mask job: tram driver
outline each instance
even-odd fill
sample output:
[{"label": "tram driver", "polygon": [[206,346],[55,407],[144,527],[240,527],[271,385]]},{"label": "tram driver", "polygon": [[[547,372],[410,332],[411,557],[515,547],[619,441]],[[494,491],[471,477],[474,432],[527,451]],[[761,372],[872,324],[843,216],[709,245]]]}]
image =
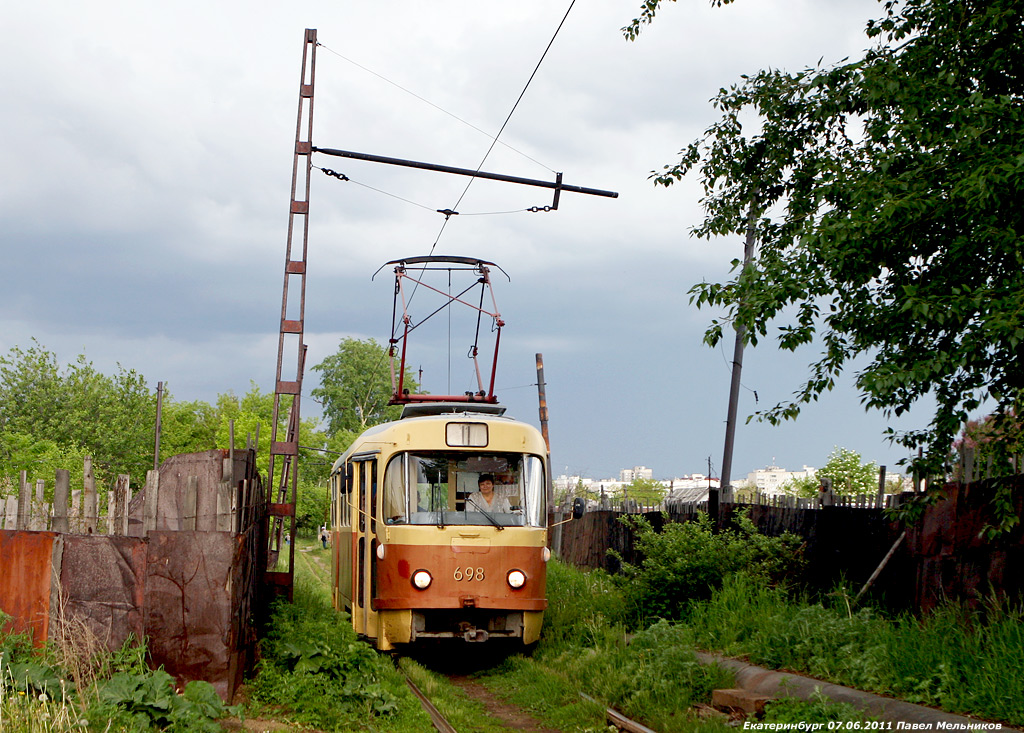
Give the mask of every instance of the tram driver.
[{"label": "tram driver", "polygon": [[466,509],[476,509],[490,514],[501,513],[511,513],[512,509],[507,496],[503,493],[496,492],[493,475],[488,473],[481,473],[478,479],[478,490],[469,495],[466,500]]}]

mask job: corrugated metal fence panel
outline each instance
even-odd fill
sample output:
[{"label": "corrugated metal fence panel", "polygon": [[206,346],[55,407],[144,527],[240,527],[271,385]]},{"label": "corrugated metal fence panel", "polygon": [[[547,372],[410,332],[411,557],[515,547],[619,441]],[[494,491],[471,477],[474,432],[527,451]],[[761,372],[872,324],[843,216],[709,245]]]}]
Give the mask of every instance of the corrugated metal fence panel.
[{"label": "corrugated metal fence panel", "polygon": [[[1020,524],[999,538],[987,539],[984,535],[985,528],[999,520],[991,512],[991,501],[995,488],[993,481],[982,481],[966,485],[949,485],[944,488],[946,498],[929,508],[921,524],[908,531],[905,551],[910,556],[915,572],[915,604],[921,608],[932,608],[948,598],[960,598],[972,602],[991,593],[993,589],[1009,597],[1024,596],[1024,525]],[[1018,476],[1010,479],[1010,497],[1015,515],[1019,518],[1024,517],[1024,478]]]},{"label": "corrugated metal fence panel", "polygon": [[37,647],[43,645],[48,638],[50,619],[51,597],[51,565],[55,540],[60,536],[51,532],[0,530],[0,589],[0,609],[13,618],[5,626],[5,630],[17,633],[30,632]]},{"label": "corrugated metal fence panel", "polygon": [[147,548],[144,539],[129,537],[87,535],[65,535],[63,556],[60,566],[60,589],[64,604],[63,615],[83,623],[112,650],[119,648],[130,635],[140,640],[146,636],[143,614]]},{"label": "corrugated metal fence panel", "polygon": [[150,652],[154,665],[161,665],[176,678],[188,680],[204,679],[212,682],[222,696],[228,695],[231,655],[229,647],[237,635],[233,630],[235,615],[232,606],[232,565],[236,540],[233,534],[222,532],[152,531],[149,536],[145,601],[145,624],[150,638]]}]

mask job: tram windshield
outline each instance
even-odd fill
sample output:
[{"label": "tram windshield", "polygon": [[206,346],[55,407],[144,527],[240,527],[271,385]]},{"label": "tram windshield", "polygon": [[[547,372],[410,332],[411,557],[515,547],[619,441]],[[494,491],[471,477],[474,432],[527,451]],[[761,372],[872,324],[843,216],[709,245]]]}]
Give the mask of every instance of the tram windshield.
[{"label": "tram windshield", "polygon": [[542,458],[529,454],[444,451],[401,452],[389,461],[384,477],[382,510],[384,522],[390,524],[437,525],[489,525],[503,528],[520,526],[543,527],[546,521],[545,479]]}]

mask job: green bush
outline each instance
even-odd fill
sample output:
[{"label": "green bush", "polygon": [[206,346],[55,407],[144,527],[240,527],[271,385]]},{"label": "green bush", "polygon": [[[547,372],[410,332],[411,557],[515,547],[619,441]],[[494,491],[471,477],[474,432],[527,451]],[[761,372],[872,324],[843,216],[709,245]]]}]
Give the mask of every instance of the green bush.
[{"label": "green bush", "polygon": [[636,535],[635,547],[643,558],[639,565],[622,562],[622,586],[633,621],[640,625],[657,618],[684,619],[693,602],[709,599],[726,577],[741,570],[758,578],[765,583],[773,583],[802,570],[799,537],[788,533],[778,537],[768,537],[760,534],[745,513],[737,514],[734,528],[715,533],[709,516],[704,512],[694,521],[682,523],[666,523],[661,532],[656,532],[647,519],[641,516],[630,516],[623,519]]},{"label": "green bush", "polygon": [[384,717],[396,715],[395,725],[409,725],[409,721],[401,718],[423,714],[387,657],[377,654],[371,647],[357,639],[346,615],[331,609],[323,592],[310,582],[298,582],[295,589],[294,603],[278,602],[273,610],[271,625],[261,644],[262,657],[252,688],[252,700],[265,705],[283,708],[288,717],[300,724],[331,730],[353,730],[367,727],[382,728]]},{"label": "green bush", "polygon": [[161,669],[138,672],[118,672],[98,684],[98,703],[90,706],[88,718],[95,725],[102,726],[105,721],[114,721],[131,730],[148,731],[156,729],[170,733],[189,733],[196,730],[202,733],[219,733],[221,727],[214,721],[229,714],[237,714],[239,708],[226,708],[210,682],[194,681],[187,683],[181,696],[175,693],[173,677]]}]

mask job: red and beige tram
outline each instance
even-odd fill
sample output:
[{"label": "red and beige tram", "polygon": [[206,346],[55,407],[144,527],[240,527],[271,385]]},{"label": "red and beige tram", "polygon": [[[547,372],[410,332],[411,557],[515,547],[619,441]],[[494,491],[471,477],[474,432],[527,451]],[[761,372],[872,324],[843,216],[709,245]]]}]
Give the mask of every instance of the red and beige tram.
[{"label": "red and beige tram", "polygon": [[[367,429],[333,466],[331,481],[333,600],[336,607],[348,610],[355,630],[384,650],[432,640],[454,639],[472,642],[508,640],[530,645],[539,638],[545,606],[546,567],[549,557],[547,523],[547,449],[541,433],[532,426],[505,416],[501,405],[466,402],[406,404],[402,419]],[[473,496],[485,481],[493,482],[494,503],[481,502]]]}]

